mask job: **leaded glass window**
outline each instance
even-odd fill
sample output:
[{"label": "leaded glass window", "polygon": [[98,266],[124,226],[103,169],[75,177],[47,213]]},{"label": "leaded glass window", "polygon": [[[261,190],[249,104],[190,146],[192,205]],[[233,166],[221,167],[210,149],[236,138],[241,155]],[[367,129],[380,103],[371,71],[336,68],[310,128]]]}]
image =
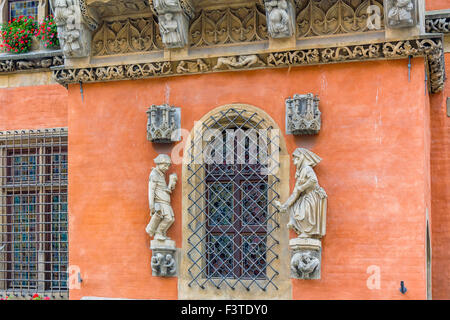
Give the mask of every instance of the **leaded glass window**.
[{"label": "leaded glass window", "polygon": [[240,285],[249,290],[256,287],[265,290],[270,286],[276,286],[273,280],[279,274],[272,265],[273,260],[279,259],[276,250],[278,242],[273,233],[279,226],[275,218],[278,211],[273,202],[280,197],[275,188],[279,180],[274,173],[279,164],[276,155],[279,150],[279,132],[266,124],[258,114],[244,109],[230,108],[215,115],[195,128],[189,149],[188,182],[192,189],[188,196],[189,201],[188,212],[188,227],[191,233],[188,237],[189,248],[187,254],[192,264],[188,271],[191,277],[190,286],[198,285],[203,289],[210,284],[219,289],[224,285],[233,289]]},{"label": "leaded glass window", "polygon": [[11,20],[15,18],[17,19],[21,16],[30,17],[30,16],[37,20],[38,16],[38,11],[39,1],[32,1],[28,0],[24,1],[20,0],[9,0],[9,19]]},{"label": "leaded glass window", "polygon": [[0,132],[0,295],[27,296],[38,293],[57,298],[68,296],[68,255],[67,184],[68,165],[67,150],[67,129],[44,129]]}]

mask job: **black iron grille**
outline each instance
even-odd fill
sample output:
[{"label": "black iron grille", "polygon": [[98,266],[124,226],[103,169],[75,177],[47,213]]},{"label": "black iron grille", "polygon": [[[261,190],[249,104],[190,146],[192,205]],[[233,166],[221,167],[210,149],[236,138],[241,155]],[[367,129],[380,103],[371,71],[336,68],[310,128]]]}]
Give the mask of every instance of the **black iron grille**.
[{"label": "black iron grille", "polygon": [[279,149],[279,132],[266,124],[264,119],[254,112],[232,108],[220,112],[195,127],[188,151],[188,183],[191,189],[188,193],[189,204],[188,209],[189,246],[187,255],[191,262],[188,272],[192,278],[188,286],[197,285],[204,289],[207,282],[219,289],[224,285],[234,289],[240,284],[248,290],[255,286],[265,291],[270,284],[276,288],[274,280],[278,273],[271,264],[278,258],[276,248],[279,243],[273,233],[280,226],[274,218],[278,211],[273,202],[280,197],[275,188],[279,180],[273,172],[280,166],[277,156]]},{"label": "black iron grille", "polygon": [[0,132],[0,295],[26,296],[38,293],[59,298],[68,292],[68,253],[67,186],[68,165],[67,150],[67,128],[58,129],[22,130]]}]

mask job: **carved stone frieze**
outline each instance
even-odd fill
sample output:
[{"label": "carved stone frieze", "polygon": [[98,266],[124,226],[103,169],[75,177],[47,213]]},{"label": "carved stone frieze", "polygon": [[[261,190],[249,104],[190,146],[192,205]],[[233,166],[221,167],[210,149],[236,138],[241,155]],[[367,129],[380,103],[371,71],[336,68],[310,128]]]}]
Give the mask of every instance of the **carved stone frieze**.
[{"label": "carved stone frieze", "polygon": [[265,13],[255,4],[250,6],[228,7],[223,9],[201,10],[198,16],[195,18],[190,27],[191,47],[201,47],[225,44],[230,44],[242,42],[251,42],[268,40],[268,38]]},{"label": "carved stone frieze", "polygon": [[109,21],[105,21],[95,34],[92,41],[93,56],[109,55],[156,50],[162,50],[163,46],[158,26],[152,15],[151,17],[135,18],[137,19],[129,18],[123,20]]},{"label": "carved stone frieze", "polygon": [[64,58],[60,54],[56,56],[46,56],[38,58],[34,58],[30,57],[31,58],[15,59],[10,59],[0,60],[0,73],[10,73],[19,71],[32,70],[43,69],[47,69],[51,67],[60,66],[64,65]]},{"label": "carved stone frieze", "polygon": [[384,28],[383,0],[330,0],[320,1],[296,0],[297,8],[297,37],[300,38],[318,36],[362,32],[376,30],[377,26],[375,22],[369,19],[368,14],[379,16],[379,26],[380,30]]},{"label": "carved stone frieze", "polygon": [[293,35],[295,31],[295,27],[294,23],[296,14],[295,11],[295,7],[292,0],[264,0],[268,30],[269,33],[272,38],[287,38]]},{"label": "carved stone frieze", "polygon": [[296,94],[291,98],[286,99],[286,134],[303,135],[318,134],[321,128],[321,113],[319,109],[319,98],[310,93],[303,95]]},{"label": "carved stone frieze", "polygon": [[444,82],[444,70],[442,37],[436,36],[432,38],[424,38],[343,46],[338,46],[265,53],[232,56],[203,58],[200,63],[199,59],[128,64],[113,66],[82,68],[70,68],[54,70],[53,74],[56,81],[62,84],[85,82],[93,82],[128,79],[139,79],[153,77],[231,70],[240,70],[296,66],[316,64],[323,64],[347,61],[356,61],[380,59],[393,59],[422,56],[426,58],[429,66],[430,82],[430,91],[434,93],[441,90]]},{"label": "carved stone frieze", "polygon": [[147,113],[148,117],[147,128],[147,139],[152,142],[165,143],[169,143],[179,141],[180,137],[179,134],[179,130],[181,126],[181,112],[180,108],[173,107],[166,104],[162,105],[153,105],[148,109]]},{"label": "carved stone frieze", "polygon": [[143,13],[151,14],[152,10],[150,4],[148,0],[84,0],[88,8],[94,11],[99,18],[102,19],[110,17],[121,16],[127,16],[137,14],[145,14]]},{"label": "carved stone frieze", "polygon": [[385,9],[387,25],[391,28],[396,28],[413,27],[417,25],[418,21],[417,17],[418,13],[417,0],[385,0]]},{"label": "carved stone frieze", "polygon": [[450,10],[441,10],[443,11],[439,11],[431,12],[427,13],[425,19],[425,29],[427,33],[450,33]]}]

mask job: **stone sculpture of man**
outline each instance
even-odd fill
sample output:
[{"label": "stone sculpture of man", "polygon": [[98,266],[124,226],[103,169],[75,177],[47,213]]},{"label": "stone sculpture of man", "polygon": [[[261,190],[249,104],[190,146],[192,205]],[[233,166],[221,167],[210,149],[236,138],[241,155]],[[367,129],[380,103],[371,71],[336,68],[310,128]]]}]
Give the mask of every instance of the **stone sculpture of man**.
[{"label": "stone sculpture of man", "polygon": [[391,25],[404,24],[412,24],[413,22],[412,16],[412,12],[414,8],[413,4],[411,0],[393,0],[394,6],[389,10],[388,15],[389,21]]},{"label": "stone sculpture of man", "polygon": [[268,19],[268,25],[269,33],[273,36],[289,36],[289,16],[287,12],[288,6],[286,0],[276,0],[265,3],[269,10]]},{"label": "stone sculpture of man", "polygon": [[173,19],[173,14],[169,12],[168,12],[164,14],[163,19],[160,19],[160,29],[162,33],[163,37],[163,42],[169,47],[174,47],[180,45],[182,41],[177,29],[178,29],[178,25],[177,21]]},{"label": "stone sculpture of man", "polygon": [[175,220],[173,210],[171,206],[171,201],[170,196],[176,185],[177,177],[175,173],[170,175],[169,180],[169,185],[167,185],[165,175],[171,164],[171,160],[169,156],[165,154],[159,154],[154,160],[156,167],[152,169],[149,178],[149,189],[148,194],[151,219],[146,228],[147,233],[156,240],[164,240],[169,239],[166,235],[168,230]]}]

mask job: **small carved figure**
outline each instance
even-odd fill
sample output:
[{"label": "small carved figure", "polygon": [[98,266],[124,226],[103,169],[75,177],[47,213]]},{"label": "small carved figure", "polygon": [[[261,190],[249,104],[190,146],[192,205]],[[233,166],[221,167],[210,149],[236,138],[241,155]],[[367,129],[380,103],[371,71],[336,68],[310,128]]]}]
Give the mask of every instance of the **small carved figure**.
[{"label": "small carved figure", "polygon": [[33,68],[35,65],[36,64],[32,61],[28,61],[24,60],[22,61],[18,61],[16,64],[18,70],[24,70]]},{"label": "small carved figure", "polygon": [[271,0],[273,1],[266,2],[266,6],[268,14],[268,31],[272,37],[281,37],[285,36],[286,37],[290,36],[290,27],[289,29],[290,18],[288,12],[287,13],[288,8],[288,4],[286,0]]},{"label": "small carved figure", "polygon": [[158,275],[161,273],[162,269],[162,264],[164,257],[164,255],[160,253],[156,253],[156,254],[152,256],[151,261],[151,267],[153,272]]},{"label": "small carved figure", "polygon": [[173,47],[180,46],[182,42],[182,40],[178,30],[178,23],[177,21],[173,19],[173,13],[169,12],[168,12],[164,14],[163,19],[160,19],[160,28],[162,35],[163,39],[163,43],[169,47]]},{"label": "small carved figure", "polygon": [[208,71],[208,65],[201,59],[197,59],[197,61],[195,62],[187,61],[180,61],[176,69],[177,73],[188,73],[203,72]]},{"label": "small carved figure", "polygon": [[175,173],[172,174],[169,179],[169,186],[166,185],[165,175],[171,164],[171,160],[169,156],[165,154],[159,154],[154,160],[156,167],[152,169],[149,178],[149,203],[151,219],[146,228],[146,232],[156,240],[164,240],[169,239],[166,235],[168,230],[175,220],[170,197],[172,192],[175,188],[177,178]]},{"label": "small carved figure", "polygon": [[297,148],[293,154],[293,162],[297,169],[295,174],[296,180],[294,190],[286,202],[282,206],[277,200],[276,204],[282,212],[288,211],[290,216],[288,227],[294,230],[300,238],[320,238],[324,236],[326,231],[326,223],[327,195],[323,188],[319,186],[317,177],[313,169],[322,159],[314,153],[304,148]]},{"label": "small carved figure", "polygon": [[165,257],[165,262],[164,260],[162,275],[167,276],[169,276],[175,274],[176,270],[175,260],[171,254],[167,254]]},{"label": "small carved figure", "polygon": [[317,268],[320,264],[319,258],[313,256],[312,252],[308,250],[303,252],[298,252],[294,254],[291,260],[291,269],[294,274],[298,274],[301,277],[306,279],[310,278],[311,274],[315,272]]},{"label": "small carved figure", "polygon": [[404,24],[409,25],[413,24],[412,12],[414,7],[412,0],[393,0],[393,7],[389,10],[388,15],[390,25],[397,25]]},{"label": "small carved figure", "polygon": [[245,56],[219,57],[216,66],[214,66],[213,70],[217,70],[223,68],[221,67],[232,68],[241,68],[246,67],[248,68],[257,64],[264,65],[266,64],[262,61],[260,59],[257,55],[243,55]]},{"label": "small carved figure", "polygon": [[155,9],[160,12],[171,11],[175,10],[179,8],[179,0],[153,0],[153,4]]}]

